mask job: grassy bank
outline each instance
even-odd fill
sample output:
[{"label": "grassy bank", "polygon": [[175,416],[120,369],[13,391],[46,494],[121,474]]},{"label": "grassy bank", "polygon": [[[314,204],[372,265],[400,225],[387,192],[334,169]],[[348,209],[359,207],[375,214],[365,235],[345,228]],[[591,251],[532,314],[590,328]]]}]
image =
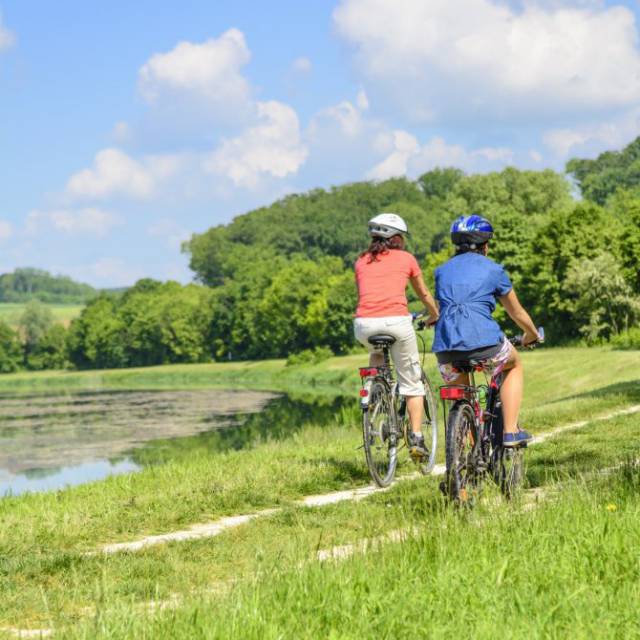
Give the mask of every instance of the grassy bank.
[{"label": "grassy bank", "polygon": [[[424,507],[407,496],[395,495],[386,511],[402,514],[400,526],[417,532],[403,543],[386,544],[340,562],[309,562],[297,567],[285,562],[260,562],[261,572],[226,592],[205,594],[182,601],[175,610],[153,611],[121,607],[100,610],[91,623],[63,634],[70,638],[307,638],[495,638],[638,637],[640,626],[636,608],[640,592],[640,561],[629,550],[640,533],[640,474],[637,467],[629,467],[605,480],[571,483],[532,510],[484,508],[467,515],[436,505]],[[357,515],[379,522],[381,506],[371,505],[371,510]],[[290,556],[304,557],[295,543],[290,543]],[[375,528],[370,525],[361,528],[361,536]],[[303,517],[296,523],[303,528]]]},{"label": "grassy bank", "polygon": [[[139,472],[58,492],[0,500],[0,626],[53,626],[80,637],[230,637],[327,636],[318,625],[336,637],[369,637],[363,622],[376,617],[375,633],[384,637],[394,620],[402,638],[417,630],[406,621],[433,618],[439,636],[464,630],[446,622],[452,614],[446,585],[470,563],[474,569],[465,580],[488,588],[484,602],[506,616],[518,614],[510,594],[522,591],[520,608],[526,613],[530,598],[535,597],[536,633],[564,629],[562,619],[551,616],[548,628],[541,614],[549,599],[528,590],[518,572],[531,572],[538,590],[546,584],[529,564],[519,564],[519,544],[525,557],[536,553],[531,536],[549,546],[541,560],[547,564],[554,554],[568,552],[575,531],[568,515],[575,509],[583,526],[594,521],[585,545],[592,557],[598,528],[609,522],[580,482],[559,496],[569,501],[556,512],[550,507],[516,516],[529,534],[525,541],[510,523],[508,506],[501,502],[496,528],[486,527],[489,542],[481,557],[473,557],[469,540],[484,539],[486,523],[478,518],[490,501],[468,520],[450,512],[441,502],[435,478],[403,483],[358,505],[344,504],[313,511],[292,505],[299,496],[367,484],[368,478],[361,451],[356,397],[353,407],[324,425],[306,425],[288,439],[261,443],[245,451],[199,452]],[[525,424],[539,431],[640,402],[636,353],[604,350],[552,349],[525,354],[528,383],[524,411]],[[354,356],[288,369],[283,362],[217,364],[69,374],[18,374],[0,378],[0,392],[102,388],[205,388],[209,386],[263,386],[281,390],[305,388],[354,392],[361,357]],[[589,424],[529,450],[528,478],[531,486],[555,486],[638,454],[637,415]],[[172,530],[225,515],[251,512],[276,505],[285,511],[209,540],[170,544],[140,553],[106,557],[85,555],[101,543]],[[351,560],[339,567],[306,566],[319,549],[381,535],[393,529],[428,526],[426,534],[389,553]],[[629,523],[639,507],[636,497],[610,494],[606,481],[599,499],[632,506],[618,509],[622,526],[615,536],[638,535]],[[497,616],[480,614],[472,598],[478,589],[463,591],[464,612],[475,611],[470,620],[477,638],[485,634],[484,622]],[[628,578],[615,571],[604,580],[605,603],[619,578],[624,598],[631,596]],[[325,608],[320,584],[325,584],[326,612],[305,629],[285,626]],[[178,611],[149,617],[149,601],[174,602]],[[385,583],[394,585],[389,609],[375,609]],[[574,585],[567,561],[553,578]],[[297,615],[268,611],[286,599]],[[448,614],[437,612],[425,595],[431,594]],[[401,615],[410,603],[421,615]],[[622,550],[617,546],[612,561],[617,568]],[[242,619],[247,619],[247,634],[238,634]],[[93,626],[71,628],[90,617]],[[547,544],[561,531],[560,546]],[[498,545],[501,535],[508,542],[503,553]],[[403,568],[392,580],[393,563]],[[506,563],[500,584],[495,584],[501,567]],[[581,612],[591,604],[579,599]],[[373,568],[381,564],[380,581]]]},{"label": "grassy bank", "polygon": [[[289,506],[278,514],[258,520],[213,539],[172,543],[132,554],[86,556],[73,549],[28,549],[14,540],[13,561],[3,563],[0,615],[5,621],[64,630],[63,637],[148,638],[275,637],[443,637],[452,633],[466,637],[489,637],[491,631],[510,637],[525,637],[526,621],[531,618],[530,637],[566,637],[571,612],[580,617],[585,632],[602,619],[602,636],[630,637],[635,619],[627,610],[637,597],[640,565],[631,550],[640,530],[640,474],[632,466],[604,476],[595,472],[637,455],[636,418],[629,416],[589,426],[579,433],[580,445],[574,448],[576,433],[568,433],[529,451],[529,478],[545,491],[538,506],[504,502],[489,484],[485,498],[473,512],[460,513],[448,507],[439,494],[436,477],[396,484],[389,493],[375,495],[360,503],[343,503],[316,509]],[[317,552],[379,539],[397,531],[411,532],[408,541],[375,548],[339,563],[317,564]]]},{"label": "grassy bank", "polygon": [[[316,393],[354,393],[359,386],[358,367],[366,365],[368,357],[364,353],[341,357],[335,357],[316,364],[289,366],[282,360],[174,365],[112,370],[25,372],[0,376],[0,393],[41,392],[71,392],[88,390],[201,389],[219,387],[264,389],[288,392],[309,391]],[[629,394],[630,390],[626,385],[638,378],[638,351],[616,351],[604,348],[546,348],[524,353],[527,383],[526,395],[529,407],[552,398],[559,399],[590,393],[598,387],[600,397]],[[426,370],[436,385],[440,383],[433,356],[429,353],[426,358]]]}]

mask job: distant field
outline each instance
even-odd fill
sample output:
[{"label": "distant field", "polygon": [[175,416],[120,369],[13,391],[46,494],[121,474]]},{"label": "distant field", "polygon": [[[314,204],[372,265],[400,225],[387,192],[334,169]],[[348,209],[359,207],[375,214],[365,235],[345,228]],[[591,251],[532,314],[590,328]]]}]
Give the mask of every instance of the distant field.
[{"label": "distant field", "polygon": [[[45,304],[52,312],[56,321],[67,326],[73,319],[79,315],[84,305]],[[4,321],[13,326],[17,325],[20,317],[24,311],[26,303],[0,303],[0,320]]]}]

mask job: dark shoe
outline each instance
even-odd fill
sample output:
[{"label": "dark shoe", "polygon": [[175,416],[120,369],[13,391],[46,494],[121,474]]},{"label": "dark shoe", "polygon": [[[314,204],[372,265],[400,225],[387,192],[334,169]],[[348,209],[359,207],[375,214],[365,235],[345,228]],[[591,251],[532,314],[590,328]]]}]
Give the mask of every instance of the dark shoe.
[{"label": "dark shoe", "polygon": [[415,437],[412,432],[409,437],[409,441],[410,445],[409,449],[409,453],[412,459],[416,462],[420,462],[428,457],[428,452],[425,445],[424,436],[422,435]]},{"label": "dark shoe", "polygon": [[525,446],[533,440],[533,436],[528,432],[520,429],[517,433],[505,433],[503,436],[503,447],[514,447]]}]

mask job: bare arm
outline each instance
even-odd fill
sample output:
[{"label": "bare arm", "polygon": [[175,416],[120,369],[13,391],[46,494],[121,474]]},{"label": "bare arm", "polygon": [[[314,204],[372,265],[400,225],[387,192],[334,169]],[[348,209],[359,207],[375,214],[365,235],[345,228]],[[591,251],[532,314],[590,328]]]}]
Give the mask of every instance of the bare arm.
[{"label": "bare arm", "polygon": [[530,316],[520,303],[514,290],[512,289],[506,295],[499,298],[500,303],[501,303],[510,317],[524,332],[523,339],[523,344],[525,345],[539,341],[539,335],[537,329]]},{"label": "bare arm", "polygon": [[439,312],[438,307],[433,297],[426,286],[422,275],[420,274],[411,278],[410,277],[411,286],[425,307],[429,314],[429,317],[426,321],[428,325],[435,324],[439,317]]}]

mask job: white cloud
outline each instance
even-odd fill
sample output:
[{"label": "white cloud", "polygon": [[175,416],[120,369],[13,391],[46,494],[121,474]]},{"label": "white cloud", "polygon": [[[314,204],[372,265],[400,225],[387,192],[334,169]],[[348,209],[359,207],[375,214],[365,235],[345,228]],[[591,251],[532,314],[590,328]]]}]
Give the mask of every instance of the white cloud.
[{"label": "white cloud", "polygon": [[139,267],[130,265],[120,258],[108,258],[103,258],[88,266],[84,269],[85,273],[88,272],[94,276],[97,280],[107,284],[107,286],[128,286],[133,284],[145,275],[144,270]]},{"label": "white cloud", "polygon": [[365,113],[369,108],[369,102],[366,93],[362,90],[358,93],[355,104],[347,100],[323,109],[316,114],[311,121],[308,134],[311,139],[325,138],[328,129],[333,129],[337,126],[341,135],[351,138],[359,136],[365,129],[370,128],[372,121],[365,120]]},{"label": "white cloud", "polygon": [[240,69],[250,60],[251,55],[242,32],[236,29],[230,29],[217,38],[210,39],[203,43],[180,42],[175,48],[166,53],[156,53],[140,68],[138,84],[142,96],[148,101],[153,103],[166,93],[191,94],[196,97],[205,98],[208,102],[227,109],[232,109],[249,101],[251,92],[249,84],[240,73]]},{"label": "white cloud", "polygon": [[92,168],[79,171],[70,178],[67,184],[66,193],[73,198],[101,199],[117,196],[129,197],[137,199],[144,199],[152,197],[160,181],[176,173],[181,165],[182,160],[180,156],[173,154],[163,154],[152,156],[146,156],[139,162],[117,148],[108,148],[97,153]]},{"label": "white cloud", "polygon": [[538,164],[542,163],[544,158],[543,155],[538,151],[533,149],[529,151],[529,156],[532,161],[537,164]]},{"label": "white cloud", "polygon": [[621,148],[637,137],[640,133],[640,109],[634,109],[611,121],[590,123],[572,128],[560,128],[547,131],[543,137],[544,144],[550,150],[557,160],[564,161],[570,156],[594,156],[603,151],[610,149]]},{"label": "white cloud", "polygon": [[14,33],[5,27],[3,23],[3,17],[0,11],[0,52],[4,50],[9,49],[14,44],[16,39]]},{"label": "white cloud", "polygon": [[147,228],[147,232],[150,236],[164,239],[167,247],[174,250],[179,250],[183,242],[191,236],[192,232],[184,228],[173,220],[166,218],[162,218]]},{"label": "white cloud", "polygon": [[9,239],[13,234],[13,225],[9,222],[4,220],[0,220],[0,242]]},{"label": "white cloud", "polygon": [[368,172],[367,177],[378,180],[405,175],[414,176],[437,167],[454,166],[468,171],[485,172],[504,168],[514,162],[514,152],[510,149],[502,147],[486,147],[468,151],[463,145],[449,144],[441,137],[434,137],[421,146],[415,137],[403,131],[396,130],[391,134],[380,134],[375,146],[380,150],[387,145],[388,149],[386,157]]},{"label": "white cloud", "polygon": [[397,130],[390,135],[392,149],[385,159],[368,172],[367,178],[381,180],[391,177],[405,175],[407,172],[409,160],[419,152],[420,147],[416,138],[412,135],[403,131]]},{"label": "white cloud", "polygon": [[122,144],[128,142],[131,137],[131,129],[128,123],[122,121],[118,121],[114,126],[112,131],[112,135],[115,140],[118,144]]},{"label": "white cloud", "polygon": [[26,231],[28,235],[35,235],[52,228],[57,231],[68,234],[85,234],[101,237],[106,235],[113,227],[121,222],[119,217],[109,212],[95,208],[85,208],[74,210],[31,211],[27,216],[26,223]]},{"label": "white cloud", "polygon": [[307,157],[307,150],[301,140],[299,122],[296,112],[288,105],[275,101],[257,102],[258,123],[248,128],[237,137],[223,141],[219,147],[204,158],[202,165],[205,172],[225,176],[231,180],[235,185],[252,189],[257,187],[262,177],[273,177],[280,178],[296,173]]},{"label": "white cloud", "polygon": [[582,113],[632,105],[640,98],[640,54],[637,44],[638,35],[633,12],[621,6],[607,8],[591,3],[524,3],[523,8],[517,9],[496,0],[342,0],[334,12],[334,20],[339,33],[356,48],[358,63],[379,98],[390,97],[415,119],[424,120],[442,115],[449,118],[468,119],[481,115],[499,120],[520,118],[531,113],[556,115],[578,110]]},{"label": "white cloud", "polygon": [[304,75],[310,73],[314,67],[308,57],[297,57],[292,64],[292,68],[294,72]]}]

